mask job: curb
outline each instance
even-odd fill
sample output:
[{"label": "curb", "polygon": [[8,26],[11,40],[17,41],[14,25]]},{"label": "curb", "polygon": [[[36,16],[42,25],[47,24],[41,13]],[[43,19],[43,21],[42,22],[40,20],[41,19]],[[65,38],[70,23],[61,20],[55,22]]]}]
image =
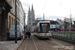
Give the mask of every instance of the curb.
[{"label": "curb", "polygon": [[22,40],[16,48],[15,50],[19,50],[18,49],[24,40],[23,38]]}]

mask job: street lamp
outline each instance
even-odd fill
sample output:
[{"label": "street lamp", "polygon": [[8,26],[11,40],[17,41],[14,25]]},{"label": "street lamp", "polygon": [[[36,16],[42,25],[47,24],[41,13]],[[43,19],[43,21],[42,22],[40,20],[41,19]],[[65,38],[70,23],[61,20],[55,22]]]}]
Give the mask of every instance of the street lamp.
[{"label": "street lamp", "polygon": [[17,8],[16,1],[18,0],[15,0],[15,43],[17,43]]}]

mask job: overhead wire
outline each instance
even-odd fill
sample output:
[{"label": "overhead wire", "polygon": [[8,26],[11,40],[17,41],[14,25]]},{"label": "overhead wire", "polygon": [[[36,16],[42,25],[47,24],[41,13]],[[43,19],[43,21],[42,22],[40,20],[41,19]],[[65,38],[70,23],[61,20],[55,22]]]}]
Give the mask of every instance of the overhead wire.
[{"label": "overhead wire", "polygon": [[47,0],[46,0],[44,5],[40,13],[41,14],[47,2]]},{"label": "overhead wire", "polygon": [[27,6],[29,9],[28,0],[27,1]]}]

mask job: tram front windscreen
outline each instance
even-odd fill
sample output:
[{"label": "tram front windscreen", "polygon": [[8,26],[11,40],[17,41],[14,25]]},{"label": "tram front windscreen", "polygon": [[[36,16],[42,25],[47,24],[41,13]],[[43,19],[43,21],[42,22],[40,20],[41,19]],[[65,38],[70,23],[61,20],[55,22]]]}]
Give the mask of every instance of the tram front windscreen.
[{"label": "tram front windscreen", "polygon": [[43,33],[48,33],[49,30],[50,32],[50,24],[48,23],[41,23],[40,26],[40,32]]}]

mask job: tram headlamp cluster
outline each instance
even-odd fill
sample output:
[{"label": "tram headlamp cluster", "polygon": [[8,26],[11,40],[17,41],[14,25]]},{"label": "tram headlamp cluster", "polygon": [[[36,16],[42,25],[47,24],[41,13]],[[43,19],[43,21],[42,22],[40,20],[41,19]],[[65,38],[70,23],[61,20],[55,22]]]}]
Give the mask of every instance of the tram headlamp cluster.
[{"label": "tram headlamp cluster", "polygon": [[49,33],[48,35],[50,35]]},{"label": "tram headlamp cluster", "polygon": [[43,35],[42,33],[41,35]]}]

